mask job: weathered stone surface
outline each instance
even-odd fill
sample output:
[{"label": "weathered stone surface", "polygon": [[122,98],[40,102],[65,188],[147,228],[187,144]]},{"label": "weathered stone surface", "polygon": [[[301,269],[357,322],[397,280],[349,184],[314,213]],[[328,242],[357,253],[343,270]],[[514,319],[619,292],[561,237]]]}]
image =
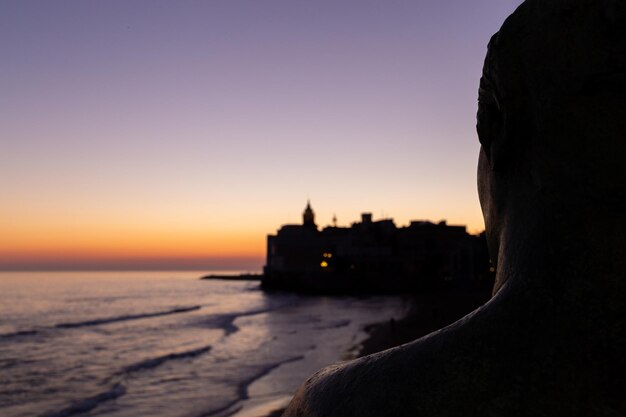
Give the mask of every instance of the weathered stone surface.
[{"label": "weathered stone surface", "polygon": [[478,185],[492,258],[497,261],[497,280],[492,301],[453,325],[404,346],[322,370],[302,385],[284,416],[290,417],[375,416],[626,416],[626,160],[626,3],[622,0],[527,0],[506,22],[490,43],[480,90],[478,128],[482,149],[479,160]]}]

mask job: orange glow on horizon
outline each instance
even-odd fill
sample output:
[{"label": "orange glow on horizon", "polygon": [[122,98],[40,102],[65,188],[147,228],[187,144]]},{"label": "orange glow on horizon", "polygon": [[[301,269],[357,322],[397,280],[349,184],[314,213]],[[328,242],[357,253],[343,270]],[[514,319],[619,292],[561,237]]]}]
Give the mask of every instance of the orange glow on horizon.
[{"label": "orange glow on horizon", "polygon": [[[144,265],[160,268],[206,268],[202,265],[228,265],[232,269],[242,264],[242,269],[261,268],[266,254],[266,235],[275,233],[284,224],[300,223],[301,211],[295,208],[286,212],[269,210],[253,215],[241,208],[225,213],[217,213],[213,216],[202,215],[198,210],[184,217],[182,212],[160,218],[156,212],[150,212],[144,218],[137,213],[124,218],[117,213],[90,212],[45,216],[43,212],[20,215],[15,212],[3,217],[11,221],[0,222],[3,231],[0,241],[0,269],[22,269],[34,266],[49,265],[53,268],[74,267],[97,268],[114,266],[122,268]],[[374,215],[374,221],[390,216],[398,227],[407,226],[411,220],[429,219],[435,223],[442,219],[435,216],[439,211],[431,208],[421,210],[422,216],[415,216],[410,208],[413,204],[407,203],[394,213]],[[482,231],[482,218],[476,218],[476,210],[467,210],[457,207],[456,218],[448,219],[448,224],[467,224],[467,232],[475,234]],[[331,224],[334,212],[327,202],[312,202],[320,230]],[[349,227],[352,222],[360,221],[360,215],[356,206],[348,211],[337,211],[340,219],[339,226]]]},{"label": "orange glow on horizon", "polygon": [[87,229],[75,230],[48,226],[41,228],[24,227],[7,229],[0,241],[0,266],[18,264],[23,265],[45,263],[76,263],[94,266],[121,263],[129,264],[134,261],[145,264],[168,262],[177,265],[200,265],[203,260],[207,263],[212,260],[232,260],[235,264],[237,259],[263,259],[265,255],[265,235],[250,231],[233,231],[229,232],[204,230],[129,230],[122,227],[113,228],[95,227]]}]

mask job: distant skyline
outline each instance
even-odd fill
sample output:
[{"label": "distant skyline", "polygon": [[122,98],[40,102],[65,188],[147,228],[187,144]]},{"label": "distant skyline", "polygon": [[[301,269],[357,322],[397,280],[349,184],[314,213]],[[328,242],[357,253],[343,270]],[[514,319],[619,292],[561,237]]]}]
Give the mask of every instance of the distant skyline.
[{"label": "distant skyline", "polygon": [[422,219],[467,225],[471,233],[484,228],[476,191],[476,168],[479,146],[475,131],[478,83],[488,40],[521,1],[504,0],[322,1],[275,0],[259,1],[34,1],[10,0],[0,2],[0,190],[0,269],[258,269],[263,263],[266,236],[285,223],[297,223],[309,198],[320,226],[330,225],[335,214],[341,226],[358,220],[361,212],[372,212],[375,218],[392,217],[398,226]]}]

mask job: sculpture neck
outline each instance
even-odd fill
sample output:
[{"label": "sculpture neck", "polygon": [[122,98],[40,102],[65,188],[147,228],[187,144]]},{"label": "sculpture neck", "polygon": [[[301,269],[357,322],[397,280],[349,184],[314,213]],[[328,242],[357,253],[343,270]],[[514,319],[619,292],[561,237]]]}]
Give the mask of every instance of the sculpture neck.
[{"label": "sculpture neck", "polygon": [[[626,295],[626,213],[616,212],[613,208],[590,205],[565,206],[549,200],[537,202],[533,199],[533,204],[541,208],[541,212],[522,210],[511,214],[506,220],[501,232],[496,286],[506,285],[512,292],[530,288],[534,291],[540,290],[547,298],[578,309],[582,300],[593,310],[607,303],[614,304],[612,300],[622,300]],[[625,303],[618,302],[619,307]],[[626,310],[626,306],[619,309]]]}]

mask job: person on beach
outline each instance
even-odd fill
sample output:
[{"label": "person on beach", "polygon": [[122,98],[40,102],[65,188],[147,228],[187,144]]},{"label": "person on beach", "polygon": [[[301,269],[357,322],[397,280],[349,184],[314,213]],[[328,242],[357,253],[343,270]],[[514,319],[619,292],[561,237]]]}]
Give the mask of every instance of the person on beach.
[{"label": "person on beach", "polygon": [[493,298],[480,309],[449,326],[409,344],[321,370],[299,388],[284,417],[417,416],[626,416],[626,183],[626,3],[622,0],[526,0],[506,21],[489,45],[479,92],[478,131],[481,147],[478,170],[478,189],[488,237],[488,244],[497,272]]}]

